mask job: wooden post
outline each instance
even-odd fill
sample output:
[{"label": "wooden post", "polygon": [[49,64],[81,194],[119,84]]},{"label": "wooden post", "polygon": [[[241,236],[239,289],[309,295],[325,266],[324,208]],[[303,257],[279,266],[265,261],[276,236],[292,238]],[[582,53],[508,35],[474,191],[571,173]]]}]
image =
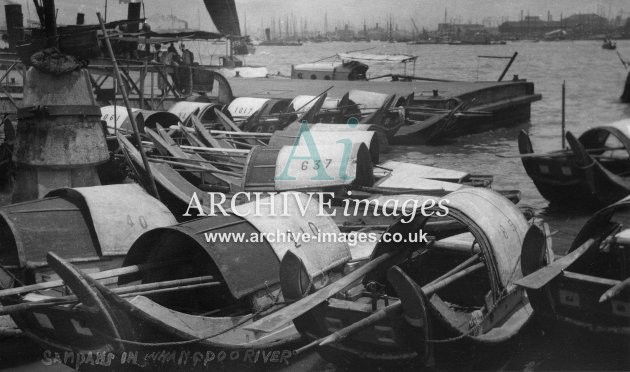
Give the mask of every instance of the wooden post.
[{"label": "wooden post", "polygon": [[499,82],[502,81],[507,72],[511,66],[518,54],[518,52],[515,52],[506,66],[500,76],[498,80]]},{"label": "wooden post", "polygon": [[148,60],[145,59],[142,69],[140,73],[140,80],[139,84],[140,92],[139,90],[140,100],[140,108],[143,109],[145,108],[145,96],[144,92],[145,86],[146,73],[148,68]]},{"label": "wooden post", "polygon": [[114,135],[117,136],[118,132],[118,127],[117,123],[118,119],[117,112],[117,102],[118,84],[116,79],[113,80],[114,100]]},{"label": "wooden post", "polygon": [[566,129],[565,128],[565,91],[566,93],[565,81],[563,81],[562,88],[562,92],[561,123],[561,131],[562,145],[562,149],[565,149],[565,144],[566,140],[565,137],[565,133]]},{"label": "wooden post", "polygon": [[105,26],[105,24],[99,11],[97,15],[112,62],[117,82],[120,86],[121,91],[128,114],[129,119],[132,125],[135,139],[138,144],[144,167],[147,173],[149,183],[149,187],[152,194],[155,197],[159,200],[159,196],[153,175],[145,152],[142,146],[142,142],[137,124],[131,108],[125,85],[121,84],[122,79],[115,56]]},{"label": "wooden post", "polygon": [[155,77],[154,72],[153,67],[150,72],[150,86],[151,106],[151,110],[155,110],[155,106],[154,97],[155,96],[154,89],[154,84],[155,82],[154,75]]}]

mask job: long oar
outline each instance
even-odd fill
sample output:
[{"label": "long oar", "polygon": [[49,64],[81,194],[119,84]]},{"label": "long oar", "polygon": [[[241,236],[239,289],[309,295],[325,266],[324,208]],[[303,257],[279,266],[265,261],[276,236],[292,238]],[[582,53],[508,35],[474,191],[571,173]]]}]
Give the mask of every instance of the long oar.
[{"label": "long oar", "polygon": [[[572,155],[574,153],[570,150],[559,150],[559,151],[548,153],[538,153],[525,154],[513,155],[495,154],[495,156],[502,158],[551,158],[564,157]],[[618,147],[610,148],[607,147],[603,148],[587,149],[586,152],[593,153],[607,151],[624,150],[624,147]]]},{"label": "long oar", "polygon": [[572,252],[552,262],[551,264],[540,269],[531,274],[516,281],[515,284],[530,289],[539,289],[559,275],[569,266],[590,249],[593,245],[595,241],[594,239],[589,239]]},{"label": "long oar", "polygon": [[[168,262],[162,262],[128,266],[100,272],[88,274],[91,277],[98,280],[131,274],[163,267],[173,265],[182,261],[170,261]],[[4,290],[0,290],[0,297],[15,295],[40,290],[48,289],[63,286],[64,284],[63,280],[53,280],[55,281],[44,282],[20,287],[10,288]]]},{"label": "long oar", "polygon": [[[223,282],[214,281],[214,276],[202,276],[198,277],[166,281],[113,288],[111,292],[127,297],[152,293],[158,293],[183,289],[189,289],[202,287],[223,285]],[[28,311],[40,308],[45,308],[53,306],[77,303],[78,299],[76,295],[71,295],[48,299],[42,301],[21,303],[14,305],[0,306],[0,316],[18,312]]]},{"label": "long oar", "polygon": [[[101,27],[114,70],[116,80],[121,89],[121,91],[130,122],[131,122],[136,142],[140,144],[141,140],[137,123],[133,114],[127,92],[120,73],[117,61],[108,36],[104,21],[101,16],[100,12],[97,12],[97,17]],[[139,146],[142,160],[147,176],[149,184],[149,189],[154,197],[159,200],[159,196],[156,184],[150,168],[146,154],[141,145]]]},{"label": "long oar", "polygon": [[[383,319],[401,312],[403,307],[401,300],[397,303],[390,305],[351,325],[336,331],[328,336],[318,339],[303,347],[295,351],[296,354],[302,353],[307,350],[315,346],[324,346],[329,344],[338,342],[357,332],[374,324]],[[478,263],[464,270],[458,272],[440,281],[421,287],[427,297],[457,280],[485,267],[485,263]]]},{"label": "long oar", "polygon": [[235,149],[221,148],[221,149],[206,147],[199,146],[195,146],[181,145],[180,148],[187,150],[191,150],[210,153],[213,155],[236,156],[240,156],[247,157],[251,150],[243,149]]},{"label": "long oar", "polygon": [[605,301],[616,296],[622,291],[626,288],[630,287],[630,278],[628,278],[622,281],[621,281],[613,286],[609,289],[600,297],[599,301],[600,303]]},{"label": "long oar", "polygon": [[211,170],[206,167],[195,165],[188,163],[175,161],[165,160],[153,158],[149,158],[149,162],[162,163],[167,164],[200,171],[204,171],[209,173],[213,173],[232,176],[237,177],[242,177],[242,174],[235,172],[219,170],[220,169]]},{"label": "long oar", "polygon": [[223,130],[219,130],[211,129],[210,132],[211,134],[224,135],[236,138],[240,138],[257,139],[263,138],[267,139],[272,137],[273,133],[251,132],[235,132]]},{"label": "long oar", "polygon": [[268,333],[270,333],[327,300],[334,295],[348,287],[361,278],[370,272],[388,263],[394,263],[404,257],[406,250],[399,250],[396,252],[391,252],[385,253],[370,261],[349,274],[340,279],[308,296],[301,299],[268,316],[261,319],[247,326],[246,329]]},{"label": "long oar", "polygon": [[467,267],[474,263],[480,259],[480,254],[476,253],[468,259],[463,262],[447,272],[426,285],[425,287],[429,287],[434,285],[457,273]]}]

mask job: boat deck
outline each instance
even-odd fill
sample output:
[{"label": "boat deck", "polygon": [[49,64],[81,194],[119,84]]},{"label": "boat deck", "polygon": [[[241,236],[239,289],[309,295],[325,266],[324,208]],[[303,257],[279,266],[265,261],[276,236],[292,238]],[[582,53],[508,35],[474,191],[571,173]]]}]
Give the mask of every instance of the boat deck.
[{"label": "boat deck", "polygon": [[302,80],[271,78],[255,78],[251,79],[237,78],[229,78],[228,80],[235,96],[242,96],[268,98],[291,98],[297,95],[317,95],[332,87],[327,96],[340,97],[352,89],[360,90],[373,91],[388,94],[396,94],[404,96],[415,93],[416,97],[420,95],[429,97],[433,95],[433,91],[437,90],[439,95],[443,98],[453,98],[473,93],[479,90],[498,87],[504,87],[523,84],[524,80],[496,82],[498,81],[476,82],[452,81],[423,81],[417,80],[409,82],[362,81]]}]

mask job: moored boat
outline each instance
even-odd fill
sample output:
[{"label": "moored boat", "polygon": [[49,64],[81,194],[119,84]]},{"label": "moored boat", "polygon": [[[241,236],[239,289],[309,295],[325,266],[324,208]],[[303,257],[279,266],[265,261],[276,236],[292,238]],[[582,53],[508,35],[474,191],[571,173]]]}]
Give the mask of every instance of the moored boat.
[{"label": "moored boat", "polygon": [[604,39],[602,46],[603,49],[611,50],[615,50],[617,47],[616,42],[611,39]]},{"label": "moored boat", "polygon": [[[464,234],[414,243],[378,243],[372,257],[409,250],[391,269],[371,272],[357,284],[345,286],[336,293],[319,299],[327,299],[306,312],[294,314],[294,324],[303,335],[312,341],[307,348],[319,346],[317,350],[328,360],[344,366],[377,368],[389,368],[402,365],[433,365],[440,360],[443,351],[461,344],[494,345],[510,340],[530,320],[531,310],[525,292],[514,287],[514,281],[522,277],[519,264],[518,251],[525,240],[528,224],[519,211],[507,200],[491,191],[480,189],[466,189],[449,194],[449,218],[455,219],[469,230]],[[424,224],[432,218],[419,217],[408,223],[396,223],[388,228],[387,233],[405,235],[420,230],[432,236],[431,228]],[[285,319],[275,313],[268,318],[255,323],[248,328],[262,332],[274,330],[274,320]],[[300,293],[294,281],[284,279],[296,276],[280,274],[282,289],[286,298]],[[298,270],[291,255],[287,253],[281,265],[281,273],[290,273]],[[283,310],[289,317],[289,308],[294,311],[309,302],[306,296]],[[545,241],[540,241],[539,250],[551,256]],[[498,218],[481,218],[492,215]]]},{"label": "moored boat", "polygon": [[[313,228],[324,233],[340,234],[339,230],[329,216],[316,216],[316,208],[310,208],[301,219],[297,213],[298,203],[305,203],[305,195],[294,194],[284,198],[279,194],[270,208],[267,203],[261,215],[248,214],[206,218],[147,232],[134,243],[121,268],[108,272],[98,273],[99,277],[119,277],[118,286],[109,288],[52,252],[47,255],[48,262],[63,281],[56,284],[69,286],[75,296],[55,296],[45,292],[27,293],[32,287],[7,295],[0,291],[4,313],[9,312],[23,331],[50,352],[50,359],[59,354],[59,362],[80,370],[87,370],[99,365],[111,368],[144,368],[148,370],[204,370],[216,368],[229,370],[288,364],[294,356],[293,349],[301,340],[290,321],[272,334],[260,334],[247,330],[246,326],[271,311],[285,305],[279,286],[279,260],[294,243],[267,240],[220,244],[209,242],[206,237],[208,233],[274,234],[279,228],[283,231],[309,231]],[[310,243],[303,242],[305,259],[310,258],[309,274],[319,280],[311,288],[316,291],[329,280],[342,275],[338,272],[351,258],[350,249],[344,241],[321,245],[314,240]],[[242,211],[257,208],[251,203],[238,207]],[[284,207],[294,212],[287,217],[281,216]]]},{"label": "moored boat", "polygon": [[538,261],[536,252],[529,252],[524,248],[522,257],[529,256],[533,259],[522,259],[524,265],[527,261],[531,274],[516,283],[526,289],[536,316],[547,331],[551,331],[561,344],[566,346],[568,342],[582,344],[590,351],[601,350],[617,359],[608,361],[617,365],[611,368],[622,370],[627,369],[630,362],[627,358],[627,352],[630,347],[630,281],[628,276],[630,261],[627,252],[630,245],[630,231],[629,227],[630,197],[626,198],[598,211],[584,225],[569,248],[567,254],[547,266],[543,263]]},{"label": "moored boat", "polygon": [[[164,204],[149,195],[140,187],[134,184],[113,185],[73,188],[64,188],[51,191],[45,198],[10,205],[0,208],[0,260],[1,266],[13,275],[16,280],[11,285],[19,283],[30,284],[49,280],[54,274],[46,262],[46,252],[51,251],[58,252],[68,257],[76,265],[89,271],[100,270],[119,266],[132,243],[143,233],[153,228],[167,226],[176,222],[174,217]],[[2,282],[0,289],[6,288],[10,284]]]},{"label": "moored boat", "polygon": [[[630,120],[622,120],[608,125],[596,127],[586,131],[576,141],[569,140],[571,151],[562,150],[541,154],[535,154],[530,140],[527,134],[522,131],[519,135],[519,149],[525,170],[536,186],[539,192],[550,202],[575,208],[595,208],[605,206],[622,198],[630,193],[630,184],[626,179],[626,175],[630,168],[630,140],[627,134]],[[567,132],[567,138],[574,137]]]}]

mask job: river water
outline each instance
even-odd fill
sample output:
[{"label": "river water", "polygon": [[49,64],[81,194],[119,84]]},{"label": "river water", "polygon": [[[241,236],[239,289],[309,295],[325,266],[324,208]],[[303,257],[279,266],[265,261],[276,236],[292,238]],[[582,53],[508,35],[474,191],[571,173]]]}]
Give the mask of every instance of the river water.
[{"label": "river water", "polygon": [[[271,74],[290,75],[291,65],[311,62],[343,52],[362,50],[367,53],[390,54],[402,53],[418,56],[414,75],[429,78],[470,81],[481,80],[493,81],[498,78],[508,60],[477,58],[481,55],[510,56],[515,52],[519,52],[505,79],[515,74],[535,83],[535,91],[543,95],[543,100],[532,104],[531,121],[515,127],[461,137],[437,146],[394,146],[383,158],[454,169],[481,174],[495,175],[494,187],[521,190],[523,203],[533,206],[541,217],[548,221],[555,232],[554,238],[555,250],[562,255],[586,219],[586,215],[573,211],[553,210],[538,192],[524,170],[520,159],[500,157],[496,155],[515,155],[519,154],[516,139],[521,128],[529,132],[536,152],[555,150],[561,148],[561,84],[566,80],[566,128],[577,135],[591,127],[630,117],[630,106],[619,101],[627,73],[615,51],[602,49],[600,40],[586,41],[534,42],[529,41],[509,42],[505,45],[408,45],[404,43],[360,42],[306,43],[300,47],[258,47],[255,54],[245,57],[245,62],[250,65],[266,66]],[[402,64],[370,63],[369,76],[404,72]],[[617,49],[630,60],[630,40],[620,40]],[[413,66],[409,63],[407,73],[413,73]]]},{"label": "river water", "polygon": [[[530,132],[535,151],[539,152],[559,149],[561,145],[560,133],[561,111],[561,84],[566,81],[566,97],[567,129],[578,134],[591,127],[630,117],[630,105],[619,103],[619,97],[627,75],[615,51],[603,50],[599,41],[528,42],[523,41],[491,46],[441,45],[408,45],[400,43],[307,43],[300,47],[258,47],[256,54],[245,57],[246,64],[266,66],[271,74],[289,75],[292,64],[311,62],[341,52],[361,50],[372,53],[404,53],[418,56],[415,72],[416,76],[454,80],[496,80],[504,67],[504,60],[480,59],[478,55],[493,55],[510,56],[515,52],[519,53],[507,76],[515,74],[534,82],[536,90],[544,99],[532,105],[531,121],[516,127],[457,138],[438,146],[395,146],[383,158],[467,171],[473,173],[495,175],[495,188],[522,190],[522,203],[533,206],[540,217],[549,222],[554,232],[554,251],[562,255],[589,215],[582,212],[556,210],[548,207],[548,202],[540,195],[522,167],[520,159],[496,156],[518,154],[516,139],[520,128]],[[491,358],[493,362],[461,367],[498,370],[619,369],[619,365],[628,367],[629,353],[613,355],[574,351],[571,347],[559,345],[536,329],[531,329],[511,347],[514,353],[504,358]],[[336,367],[312,354],[287,370],[292,371],[335,371]],[[207,62],[209,54],[223,53],[225,46],[187,43],[189,48]],[[368,73],[373,76],[389,73],[403,73],[402,66],[374,63]],[[10,370],[67,371],[65,367],[45,367],[35,360],[26,365],[15,366]],[[618,41],[618,50],[630,60],[630,40]],[[494,356],[507,352],[504,348]]]}]

